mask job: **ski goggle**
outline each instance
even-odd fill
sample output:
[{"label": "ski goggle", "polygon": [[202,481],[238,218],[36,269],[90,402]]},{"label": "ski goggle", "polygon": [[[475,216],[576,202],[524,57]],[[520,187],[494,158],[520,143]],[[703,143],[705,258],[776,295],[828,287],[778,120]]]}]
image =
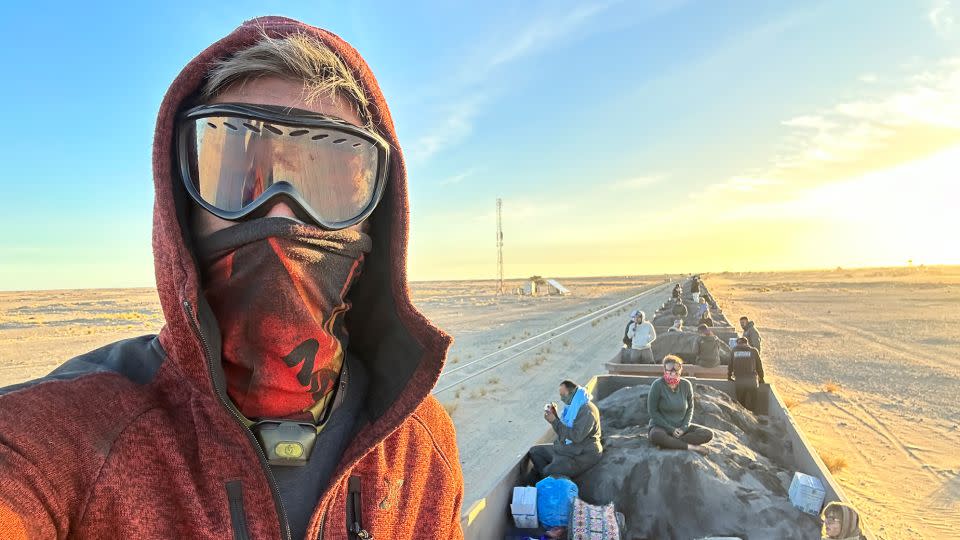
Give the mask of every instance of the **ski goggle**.
[{"label": "ski goggle", "polygon": [[187,190],[197,203],[218,217],[228,220],[239,220],[264,214],[269,207],[266,203],[280,198],[289,203],[299,218],[328,230],[342,229],[361,222],[373,212],[383,194],[388,174],[390,146],[381,136],[339,119],[289,107],[243,104],[213,104],[191,108],[178,116],[176,147],[181,175]]}]

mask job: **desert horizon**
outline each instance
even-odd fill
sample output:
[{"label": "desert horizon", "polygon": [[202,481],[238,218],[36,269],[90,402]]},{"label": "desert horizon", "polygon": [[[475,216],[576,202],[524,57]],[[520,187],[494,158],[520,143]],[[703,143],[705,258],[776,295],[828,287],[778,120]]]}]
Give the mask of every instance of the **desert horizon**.
[{"label": "desert horizon", "polygon": [[[878,538],[938,538],[960,529],[960,421],[960,315],[954,307],[960,298],[960,266],[937,266],[701,274],[706,285],[730,321],[745,313],[756,322],[764,339],[764,365],[797,422]],[[499,470],[509,466],[547,428],[539,412],[544,401],[555,400],[556,382],[568,377],[584,384],[616,353],[628,308],[655,311],[668,295],[666,276],[618,277],[563,278],[570,296],[497,296],[487,280],[410,283],[415,305],[455,339],[435,393],[458,427],[458,444],[466,485],[464,509],[489,489]],[[153,289],[0,292],[0,387],[46,374],[68,358],[116,340],[159,330],[163,320]],[[476,376],[472,374],[504,359],[497,352],[583,319],[589,322],[513,358]],[[636,294],[640,298],[611,310],[602,310]],[[923,390],[932,381],[942,390],[935,395]],[[515,287],[524,280],[504,280]]]},{"label": "desert horizon", "polygon": [[[544,273],[525,276],[504,276],[504,283],[524,283],[534,276],[552,279],[594,280],[601,279],[638,279],[651,278],[676,279],[692,275],[732,275],[807,273],[862,271],[887,271],[905,269],[919,271],[934,269],[947,269],[960,266],[960,264],[946,263],[934,263],[930,264],[919,263],[899,265],[833,266],[822,266],[779,269],[721,270],[702,270],[690,272],[655,272],[632,274],[565,275]],[[127,287],[107,287],[93,286],[89,287],[8,289],[0,288],[0,293],[29,293],[75,291],[114,290],[131,290],[156,289],[151,285],[138,285]],[[498,278],[473,278],[465,277],[446,279],[409,279],[408,284],[453,283],[469,282],[484,283],[496,283]],[[509,290],[506,294],[512,294]]]}]

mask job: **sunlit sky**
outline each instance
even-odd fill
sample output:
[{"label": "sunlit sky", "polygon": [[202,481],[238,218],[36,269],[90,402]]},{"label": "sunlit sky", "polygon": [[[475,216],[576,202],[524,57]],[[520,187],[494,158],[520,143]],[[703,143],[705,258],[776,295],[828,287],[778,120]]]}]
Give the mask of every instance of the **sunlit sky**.
[{"label": "sunlit sky", "polygon": [[5,204],[0,216],[0,290],[153,286],[151,144],[156,111],[169,82],[194,55],[250,17],[281,13],[334,31],[355,46],[372,66],[391,107],[410,168],[412,231],[409,273],[412,279],[494,278],[496,274],[495,199],[503,197],[504,263],[506,277],[612,275],[734,270],[738,271],[960,262],[960,213],[956,199],[960,188],[960,2],[943,0],[779,2],[716,2],[708,1],[618,2],[280,2],[20,3],[6,8],[0,27],[7,49],[0,100],[6,128],[0,132],[1,183]]}]

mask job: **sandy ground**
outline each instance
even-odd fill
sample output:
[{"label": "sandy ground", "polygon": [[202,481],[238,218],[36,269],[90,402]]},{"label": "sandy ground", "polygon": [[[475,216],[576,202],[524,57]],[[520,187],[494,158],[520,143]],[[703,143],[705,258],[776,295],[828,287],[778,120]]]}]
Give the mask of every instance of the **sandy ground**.
[{"label": "sandy ground", "polygon": [[[765,366],[810,440],[837,469],[836,477],[880,538],[955,538],[960,530],[960,314],[960,267],[922,269],[876,269],[823,272],[707,275],[704,280],[731,320],[743,313],[756,320],[764,339]],[[647,278],[586,278],[563,281],[575,294],[565,297],[525,298],[493,295],[493,282],[429,282],[412,284],[415,302],[428,316],[456,337],[446,370],[438,389],[550,338],[551,333],[527,344],[517,344],[574,319],[650,288],[646,296],[520,355],[487,372],[437,394],[454,418],[466,481],[465,507],[477,499],[547,426],[541,414],[543,403],[556,400],[557,382],[566,377],[582,383],[600,371],[618,347],[628,309],[638,307],[651,313],[669,293],[660,276]],[[121,338],[156,332],[163,325],[153,289],[0,292],[0,387],[43,375],[68,358]]]},{"label": "sandy ground", "polygon": [[0,292],[0,387],[43,376],[68,359],[114,341],[159,331],[163,323],[156,291],[152,289],[99,289],[23,292]]},{"label": "sandy ground", "polygon": [[923,269],[871,269],[848,271],[755,274],[713,274],[703,279],[730,319],[745,315],[755,320],[763,338],[764,365],[803,430],[825,460],[834,464],[836,479],[863,514],[872,531],[881,538],[960,538],[960,310],[960,267],[935,267]]}]

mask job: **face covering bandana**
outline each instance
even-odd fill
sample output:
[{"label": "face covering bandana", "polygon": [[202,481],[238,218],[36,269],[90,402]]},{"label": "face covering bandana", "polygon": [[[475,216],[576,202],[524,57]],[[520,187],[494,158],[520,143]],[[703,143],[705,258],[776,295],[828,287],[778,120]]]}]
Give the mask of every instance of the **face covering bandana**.
[{"label": "face covering bandana", "polygon": [[673,372],[668,372],[663,375],[664,380],[668,385],[673,386],[679,383],[680,379],[680,374]]},{"label": "face covering bandana", "polygon": [[197,240],[197,252],[202,269],[204,293],[217,319],[222,339],[222,362],[229,396],[244,415],[250,418],[283,418],[310,411],[315,422],[323,414],[341,371],[348,338],[343,319],[350,306],[346,296],[351,284],[360,272],[364,253],[370,252],[371,240],[368,235],[352,230],[327,231],[283,218],[271,217],[242,222]]}]

